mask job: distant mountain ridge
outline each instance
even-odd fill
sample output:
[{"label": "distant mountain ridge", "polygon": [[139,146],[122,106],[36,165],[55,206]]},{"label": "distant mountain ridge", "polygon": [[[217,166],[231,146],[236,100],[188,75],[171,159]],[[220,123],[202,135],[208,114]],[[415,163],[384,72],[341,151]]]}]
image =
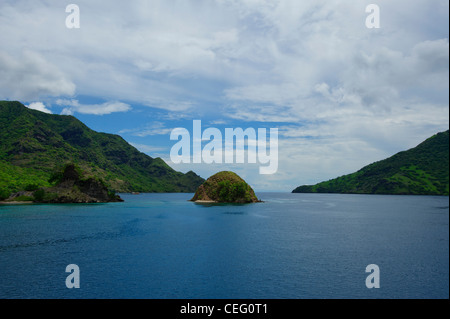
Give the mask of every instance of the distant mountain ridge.
[{"label": "distant mountain ridge", "polygon": [[47,114],[39,111],[28,109],[21,102],[0,101],[0,190],[19,191],[31,184],[43,187],[49,187],[48,179],[54,171],[69,162],[75,163],[89,174],[101,178],[106,181],[108,187],[118,192],[194,192],[205,180],[192,171],[185,174],[175,171],[160,158],[153,158],[139,151],[128,143],[120,136],[93,131],[73,116]]},{"label": "distant mountain ridge", "polygon": [[350,193],[373,194],[396,194],[419,195],[449,195],[449,130],[439,133],[427,139],[416,147],[409,150],[398,153],[387,159],[368,165],[357,172],[313,185],[304,185],[296,188],[292,193]]}]

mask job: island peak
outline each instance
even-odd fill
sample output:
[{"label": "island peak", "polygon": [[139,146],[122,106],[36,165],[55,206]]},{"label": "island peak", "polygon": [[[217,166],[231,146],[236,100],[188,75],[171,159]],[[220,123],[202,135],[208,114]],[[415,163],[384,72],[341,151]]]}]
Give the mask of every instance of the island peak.
[{"label": "island peak", "polygon": [[197,190],[194,196],[191,200],[197,203],[255,203],[260,201],[256,196],[252,188],[240,177],[236,173],[229,171],[222,171],[208,178]]}]

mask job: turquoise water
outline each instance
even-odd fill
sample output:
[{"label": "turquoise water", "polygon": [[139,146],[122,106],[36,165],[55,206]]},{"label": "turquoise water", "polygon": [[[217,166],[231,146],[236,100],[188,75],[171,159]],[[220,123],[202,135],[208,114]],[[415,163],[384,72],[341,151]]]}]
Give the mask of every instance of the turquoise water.
[{"label": "turquoise water", "polygon": [[[124,195],[125,203],[85,205],[50,205],[0,206],[0,298],[233,298],[282,299],[321,298],[449,298],[449,197],[262,193],[258,196],[266,202],[248,205],[205,206],[187,202],[193,194],[158,194]],[[65,284],[68,274],[65,270],[68,264],[77,264],[80,270],[80,289],[68,289]],[[370,263],[380,267],[380,289],[368,289],[365,284],[368,274],[365,270]]]}]

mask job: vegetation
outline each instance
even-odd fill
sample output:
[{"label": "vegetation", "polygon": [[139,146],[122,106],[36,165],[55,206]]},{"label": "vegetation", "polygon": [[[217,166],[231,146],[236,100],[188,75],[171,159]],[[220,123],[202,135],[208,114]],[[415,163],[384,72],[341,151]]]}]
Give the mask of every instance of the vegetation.
[{"label": "vegetation", "polygon": [[36,190],[33,195],[34,199],[34,201],[39,202],[43,202],[45,198],[46,192],[44,189],[38,189],[40,190]]},{"label": "vegetation", "polygon": [[19,102],[0,101],[0,198],[20,190],[47,188],[59,181],[54,172],[59,171],[68,163],[76,163],[79,168],[89,176],[95,176],[105,181],[107,185],[111,190],[119,192],[194,192],[205,180],[192,172],[185,174],[177,172],[170,167],[160,158],[153,158],[138,151],[119,136],[115,135],[95,132],[87,127],[73,116],[53,115],[29,109]]},{"label": "vegetation", "polygon": [[435,135],[425,141],[416,147],[407,151],[401,152],[387,159],[374,163],[363,168],[357,172],[311,186],[309,185],[300,186],[293,191],[295,193],[354,193],[377,194],[400,194],[423,195],[449,195],[449,130]]},{"label": "vegetation", "polygon": [[11,194],[8,190],[2,189],[0,189],[0,201],[7,199],[10,195]]},{"label": "vegetation", "polygon": [[211,176],[205,183],[200,186],[191,201],[203,201],[225,203],[250,203],[259,201],[256,196],[252,188],[241,178],[237,174],[228,171],[224,171]]},{"label": "vegetation", "polygon": [[14,201],[19,202],[33,202],[34,198],[32,196],[20,195],[22,196],[18,196],[14,198]]}]

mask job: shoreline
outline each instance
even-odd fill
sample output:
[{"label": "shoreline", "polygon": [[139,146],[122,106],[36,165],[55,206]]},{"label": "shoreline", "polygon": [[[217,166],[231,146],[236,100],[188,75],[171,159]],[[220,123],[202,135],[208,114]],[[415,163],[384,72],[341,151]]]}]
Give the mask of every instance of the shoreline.
[{"label": "shoreline", "polygon": [[34,202],[30,201],[14,201],[10,202],[0,201],[0,205],[19,205],[30,204],[34,204]]},{"label": "shoreline", "polygon": [[193,202],[196,203],[205,204],[218,203],[217,201],[209,200],[197,200]]}]

